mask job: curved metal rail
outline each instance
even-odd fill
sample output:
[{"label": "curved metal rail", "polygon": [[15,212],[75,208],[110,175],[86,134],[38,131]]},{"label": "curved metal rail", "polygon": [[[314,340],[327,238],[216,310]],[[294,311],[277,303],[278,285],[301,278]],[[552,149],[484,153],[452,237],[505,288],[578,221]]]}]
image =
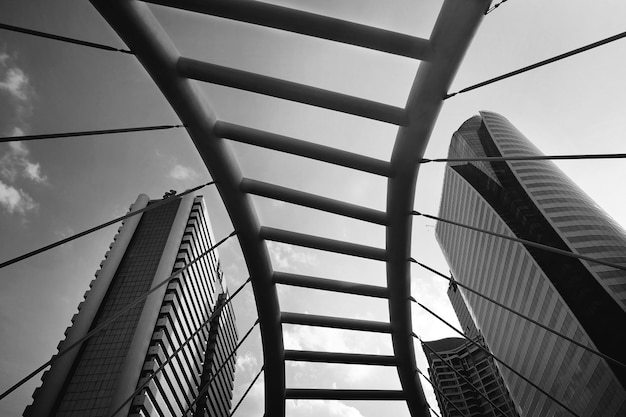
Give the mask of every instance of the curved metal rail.
[{"label": "curved metal rail", "polygon": [[[285,399],[405,400],[413,417],[430,415],[416,370],[410,311],[410,259],[412,212],[419,163],[451,81],[490,0],[445,0],[430,39],[426,40],[328,17],[264,3],[242,0],[147,0],[152,3],[312,36],[422,60],[405,109],[399,108],[295,83],[203,62],[181,56],[146,4],[135,0],[90,0],[136,55],[183,122],[214,180],[233,223],[250,273],[259,316],[266,376],[271,383],[265,385],[265,415],[279,417],[285,415]],[[218,121],[211,107],[195,85],[193,79],[241,89],[382,121],[400,126],[390,162],[383,161],[299,140]],[[382,212],[250,179],[244,178],[225,138],[388,177],[387,211]],[[260,226],[250,193],[386,226],[386,249],[381,249]],[[277,272],[273,271],[265,240],[275,241],[387,262],[387,288]],[[287,389],[285,385],[285,360],[394,366],[398,369],[402,391],[369,390]],[[389,299],[390,323],[385,323],[281,312],[275,283]],[[387,333],[392,336],[394,356],[348,354],[302,351],[285,351],[282,336],[282,323]]]}]

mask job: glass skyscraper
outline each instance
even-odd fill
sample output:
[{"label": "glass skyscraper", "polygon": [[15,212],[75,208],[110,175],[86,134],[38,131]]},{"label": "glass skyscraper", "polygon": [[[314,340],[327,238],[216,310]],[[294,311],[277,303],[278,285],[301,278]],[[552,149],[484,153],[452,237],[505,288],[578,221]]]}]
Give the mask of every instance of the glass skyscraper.
[{"label": "glass skyscraper", "polygon": [[[229,416],[236,360],[234,355],[216,377],[216,372],[237,344],[235,320],[230,304],[224,304],[227,295],[216,251],[212,251],[105,328],[67,354],[58,358],[42,377],[42,386],[35,391],[33,404],[28,407],[23,416],[47,416],[68,417],[109,416],[118,409],[117,416],[181,416],[190,408],[194,416]],[[208,250],[215,242],[202,197],[186,195],[163,205],[127,219],[120,228],[102,263],[66,333],[66,339],[58,345],[61,350],[84,337],[87,333]],[[141,194],[130,210],[138,210],[156,202]],[[212,313],[223,303],[223,308],[210,320]],[[210,381],[206,394],[198,396]],[[134,392],[145,383],[145,387],[133,396]],[[182,346],[177,356],[172,354]]]},{"label": "glass skyscraper", "polygon": [[[497,237],[438,221],[435,234],[456,280],[577,341],[625,363],[626,357],[622,334],[626,324],[626,272],[616,268],[560,255]],[[447,163],[439,217],[491,231],[540,243],[594,258],[626,266],[626,237],[622,228],[605,213],[551,162],[535,161],[460,161]],[[513,314],[476,295],[460,289],[475,322],[493,353],[581,416],[626,416],[626,375],[624,369]],[[453,136],[448,157],[459,159],[542,155],[505,117],[489,112],[482,112],[465,122]],[[523,416],[569,416],[569,412],[504,367],[500,367],[504,379]]]}]

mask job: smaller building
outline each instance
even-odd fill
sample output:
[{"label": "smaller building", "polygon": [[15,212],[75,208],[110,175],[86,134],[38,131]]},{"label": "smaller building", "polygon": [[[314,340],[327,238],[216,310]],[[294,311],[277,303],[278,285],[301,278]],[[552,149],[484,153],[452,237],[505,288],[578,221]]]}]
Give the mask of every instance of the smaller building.
[{"label": "smaller building", "polygon": [[[431,381],[436,386],[435,393],[443,417],[470,417],[475,416],[502,417],[503,413],[508,417],[519,417],[517,411],[493,358],[484,351],[489,350],[473,319],[465,301],[454,280],[450,283],[447,294],[466,337],[475,343],[463,338],[449,338],[428,342],[423,342],[422,346],[428,362]],[[491,405],[490,400],[497,408]]]},{"label": "smaller building", "polygon": [[[429,372],[431,380],[436,387],[435,392],[442,417],[502,417],[503,413],[508,417],[519,417],[502,378],[492,358],[478,346],[462,338],[447,338],[439,340],[422,343],[422,347],[427,358],[429,366]],[[479,345],[486,348],[484,341],[480,335],[473,340]],[[485,397],[489,399],[497,408],[488,402]],[[478,389],[484,396],[479,394]]]}]

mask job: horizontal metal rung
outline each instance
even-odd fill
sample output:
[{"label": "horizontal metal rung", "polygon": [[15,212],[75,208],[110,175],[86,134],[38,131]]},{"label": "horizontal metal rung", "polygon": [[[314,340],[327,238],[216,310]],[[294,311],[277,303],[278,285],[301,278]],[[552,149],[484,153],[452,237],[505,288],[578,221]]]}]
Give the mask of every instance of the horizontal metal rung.
[{"label": "horizontal metal rung", "polygon": [[391,333],[391,325],[388,323],[363,320],[324,316],[286,312],[281,312],[281,322],[284,324],[292,324],[341,329],[372,332],[383,333]]},{"label": "horizontal metal rung", "polygon": [[386,355],[360,354],[348,353],[326,352],[291,350],[285,350],[285,360],[292,361],[314,362],[327,363],[356,364],[378,366],[392,366],[396,365],[396,359],[394,356]]},{"label": "horizontal metal rung", "polygon": [[214,127],[214,132],[217,136],[244,143],[291,154],[353,169],[387,177],[390,175],[391,171],[389,162],[338,149],[264,131],[250,128],[222,121],[217,121]]},{"label": "horizontal metal rung", "polygon": [[147,2],[253,24],[348,44],[421,60],[428,60],[433,56],[429,41],[408,35],[312,13],[256,1],[242,0],[147,0]]},{"label": "horizontal metal rung", "polygon": [[322,290],[345,293],[357,295],[384,298],[388,298],[388,289],[384,287],[380,287],[376,286],[336,280],[327,279],[281,272],[273,272],[273,279],[274,283],[293,286]]},{"label": "horizontal metal rung", "polygon": [[386,250],[352,243],[303,234],[269,227],[260,227],[260,237],[267,240],[290,244],[326,251],[381,261],[386,261]]},{"label": "horizontal metal rung", "polygon": [[323,197],[316,195],[256,180],[244,178],[240,185],[241,191],[252,194],[320,210],[368,222],[382,225],[386,225],[386,213],[368,208],[351,204],[345,202]]},{"label": "horizontal metal rung", "polygon": [[390,400],[405,400],[405,396],[403,391],[389,390],[358,390],[336,389],[300,389],[286,389],[285,394],[285,399],[331,400],[375,400],[379,401]]},{"label": "horizontal metal rung", "polygon": [[301,84],[284,80],[182,57],[178,61],[177,67],[179,75],[188,78],[275,97],[346,113],[381,121],[397,125],[404,126],[408,123],[406,112],[401,108]]}]

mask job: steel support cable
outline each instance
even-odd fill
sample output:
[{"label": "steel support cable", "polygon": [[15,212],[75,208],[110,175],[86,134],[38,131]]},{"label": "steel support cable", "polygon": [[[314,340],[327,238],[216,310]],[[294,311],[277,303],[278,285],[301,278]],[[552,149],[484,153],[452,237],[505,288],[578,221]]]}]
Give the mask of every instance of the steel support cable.
[{"label": "steel support cable", "polygon": [[229,413],[229,417],[232,417],[239,407],[260,376],[261,374],[264,370],[264,365],[263,365],[250,384],[231,412]]},{"label": "steel support cable", "polygon": [[0,137],[0,143],[16,141],[25,141],[45,139],[65,138],[72,137],[89,136],[111,134],[128,133],[133,132],[150,131],[171,129],[185,127],[182,125],[156,125],[154,126],[150,126],[126,128],[99,130],[83,131],[59,133],[31,135],[15,136]]},{"label": "steel support cable", "polygon": [[214,379],[219,375],[221,371],[229,362],[232,357],[243,343],[246,340],[253,330],[259,323],[259,319],[258,318],[251,327],[237,344],[233,350],[226,358],[223,362],[211,377],[204,385],[192,403],[188,407],[182,415],[183,416],[187,415],[202,396],[205,395]]},{"label": "steel support cable", "polygon": [[521,318],[530,322],[544,329],[553,334],[566,340],[571,343],[596,355],[620,367],[626,368],[626,364],[607,355],[589,346],[583,344],[527,316],[499,302],[492,298],[477,291],[438,271],[411,258],[410,261],[435,274],[447,280],[451,283],[460,287],[514,314]]},{"label": "steel support cable", "polygon": [[444,96],[444,100],[457,95],[463,93],[491,84],[514,76],[523,73],[572,56],[592,49],[626,37],[626,31],[618,34],[590,44],[570,51],[562,54],[539,62],[522,68],[490,79],[462,89],[454,93],[449,93]]},{"label": "steel support cable", "polygon": [[463,379],[470,387],[493,407],[500,414],[504,417],[508,417],[506,413],[482,392],[466,377],[463,375],[456,369],[445,359],[424,342],[421,337],[414,333],[411,335],[416,338],[421,342],[422,346],[424,346],[431,352],[459,377]]},{"label": "steel support cable", "polygon": [[433,162],[495,162],[518,161],[530,161],[553,160],[584,160],[607,159],[622,159],[626,158],[626,153],[614,153],[610,154],[583,154],[561,155],[547,155],[525,156],[486,157],[464,158],[440,158],[430,159],[424,158],[418,163],[423,164]]},{"label": "steel support cable", "polygon": [[412,214],[460,227],[512,241],[536,248],[568,257],[587,261],[607,266],[621,270],[626,271],[626,265],[622,265],[615,263],[564,250],[553,247],[528,240],[502,234],[490,231],[450,220],[418,212],[419,211],[412,211]]},{"label": "steel support cable", "polygon": [[85,341],[89,339],[119,318],[128,312],[131,308],[135,307],[138,303],[144,300],[150,295],[163,286],[168,284],[172,280],[177,277],[183,272],[190,267],[206,256],[230,238],[236,235],[236,231],[233,231],[227,236],[208,249],[183,267],[175,272],[167,278],[159,283],[142,295],[126,305],[108,319],[91,330],[84,336],[67,347],[61,350],[49,360],[40,366],[1,394],[0,395],[0,401],[47,367],[53,363],[59,358],[80,345]]},{"label": "steel support cable", "polygon": [[429,403],[427,403],[427,405],[431,412],[435,414],[436,417],[441,417],[440,414],[435,411]]},{"label": "steel support cable", "polygon": [[186,195],[199,190],[207,186],[214,184],[214,181],[211,181],[180,193],[151,204],[141,209],[131,212],[102,224],[78,233],[56,242],[32,251],[25,254],[0,263],[0,269],[38,254],[54,248],[109,226],[139,214],[152,210],[170,202],[178,199]]},{"label": "steel support cable", "polygon": [[487,349],[466,336],[465,334],[454,327],[444,319],[422,304],[417,301],[413,297],[409,297],[409,300],[415,303],[446,325],[462,337],[481,349],[484,352],[516,375],[530,385],[545,395],[575,417],[581,417],[560,401],[526,377],[502,360],[496,356]]},{"label": "steel support cable", "polygon": [[79,45],[108,51],[124,53],[134,55],[132,51],[126,49],[122,49],[98,43],[91,42],[63,36],[48,33],[34,30],[11,25],[0,23],[0,29],[27,34],[35,36]]},{"label": "steel support cable", "polygon": [[[431,379],[426,376],[419,368],[416,368],[415,372],[416,372],[424,378],[443,398],[444,399],[451,405],[459,412],[461,416],[466,417],[468,417],[464,412],[459,409],[457,405],[453,403],[443,391],[431,381]],[[431,408],[429,404],[428,406],[432,411],[432,406]]]},{"label": "steel support cable", "polygon": [[504,3],[508,1],[509,0],[501,0],[500,2],[491,7],[487,10],[486,10],[484,14],[487,15],[492,12],[499,7]]},{"label": "steel support cable", "polygon": [[189,344],[194,340],[196,336],[208,326],[211,322],[221,311],[251,280],[250,276],[234,293],[221,304],[219,304],[206,321],[181,344],[179,348],[174,351],[156,370],[152,371],[151,375],[142,383],[139,386],[114,412],[109,415],[109,417],[113,417],[128,403],[145,388],[146,385],[152,380]]}]

